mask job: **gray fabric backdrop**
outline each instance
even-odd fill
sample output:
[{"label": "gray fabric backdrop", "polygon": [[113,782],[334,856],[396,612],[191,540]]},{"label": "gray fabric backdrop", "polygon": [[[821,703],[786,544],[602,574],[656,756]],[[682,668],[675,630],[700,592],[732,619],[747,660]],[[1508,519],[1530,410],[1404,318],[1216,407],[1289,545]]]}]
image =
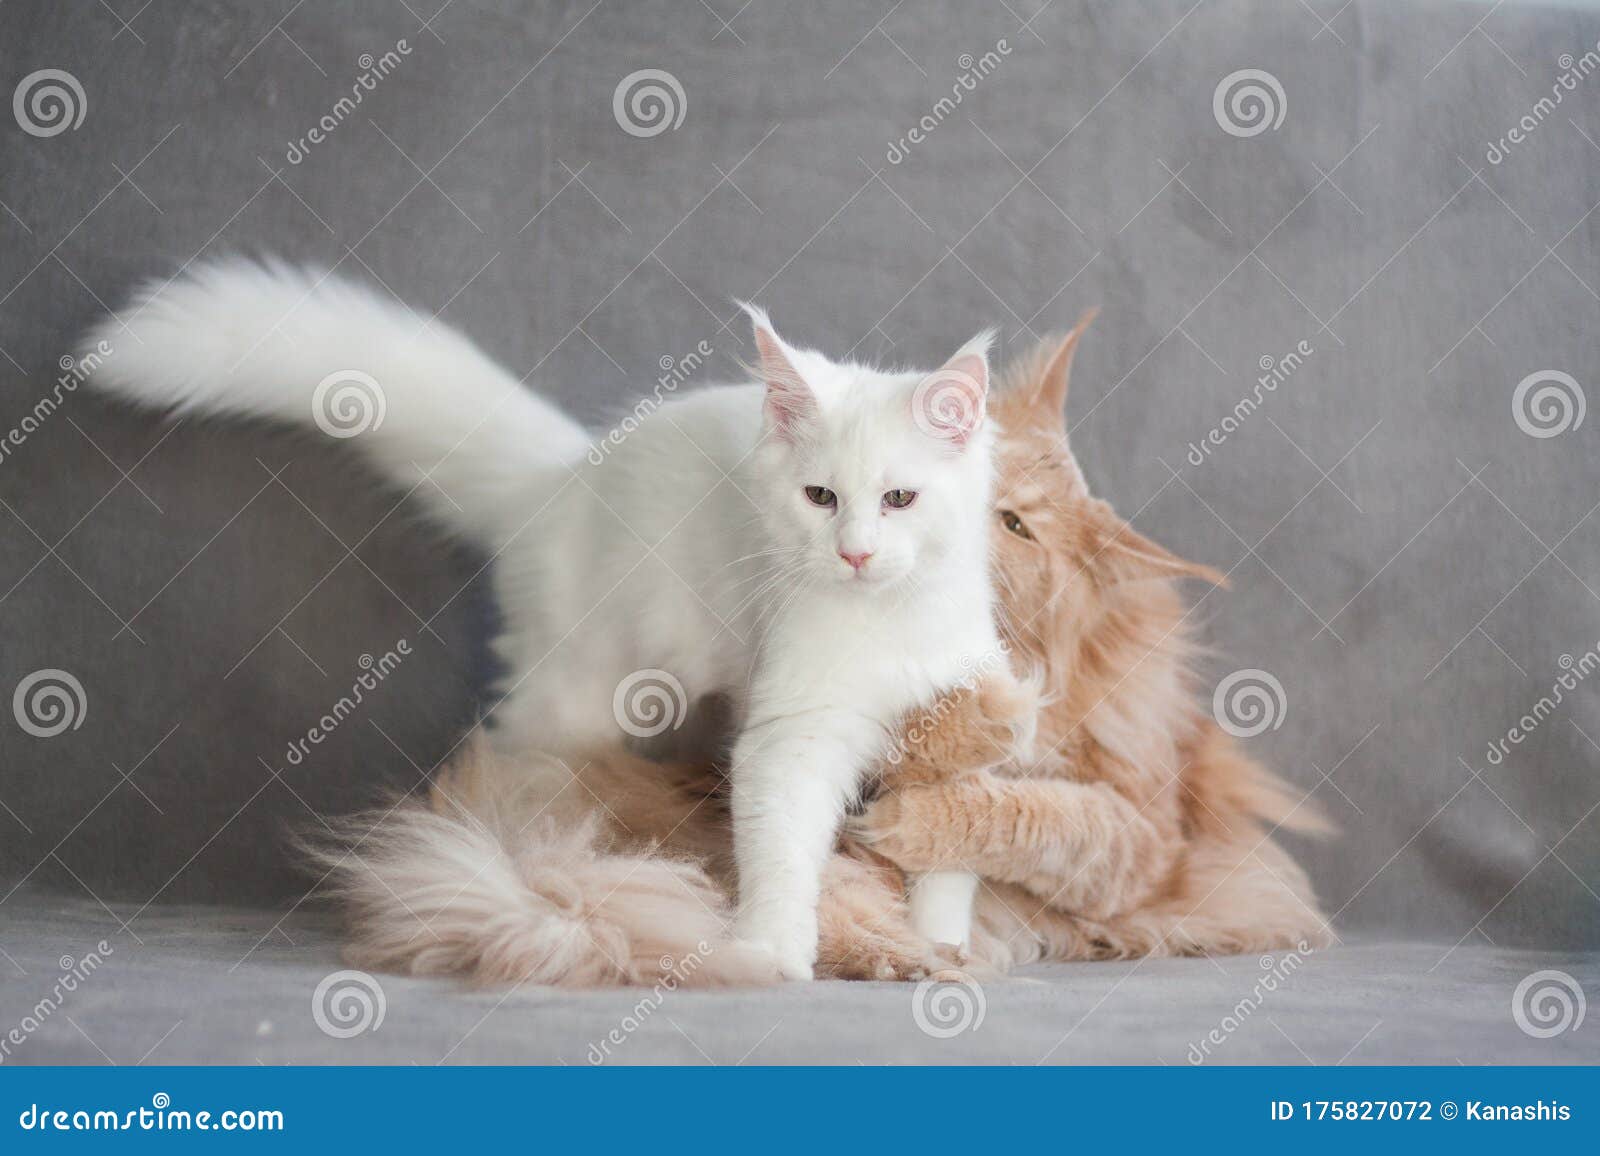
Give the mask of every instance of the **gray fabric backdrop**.
[{"label": "gray fabric backdrop", "polygon": [[[0,896],[25,880],[111,900],[284,900],[304,891],[280,849],[284,830],[418,780],[474,717],[490,616],[478,559],[440,543],[324,439],[151,420],[77,393],[33,423],[78,332],[136,279],[233,249],[334,264],[458,325],[587,420],[604,425],[704,338],[724,374],[744,340],[730,298],[765,302],[787,333],[832,350],[925,362],[988,321],[1013,351],[1098,302],[1105,311],[1077,364],[1071,435],[1093,485],[1162,542],[1232,572],[1235,590],[1201,598],[1208,690],[1236,669],[1269,671],[1284,690],[1273,728],[1246,741],[1343,825],[1338,842],[1297,846],[1340,923],[1444,939],[1571,946],[1600,944],[1600,675],[1579,683],[1496,763],[1486,752],[1600,641],[1600,418],[1576,421],[1600,353],[1600,75],[1580,75],[1600,33],[1594,12],[1433,2],[969,3],[498,3],[154,5],[81,2],[0,8],[0,77],[7,93],[44,68],[70,73],[82,121],[55,133],[26,103],[0,128],[0,436],[0,738]],[[401,637],[414,652],[350,722],[297,767],[284,748]],[[68,671],[83,687],[73,726],[56,735],[12,709],[13,691],[36,671]],[[642,68],[672,74],[675,128],[626,130],[613,101],[622,80]],[[1270,73],[1268,127],[1238,126],[1218,83],[1245,68]],[[1263,370],[1305,341],[1312,351],[1251,412],[1222,428]],[[350,111],[335,111],[374,55],[397,60]],[[327,115],[332,132],[289,153]],[[1530,130],[1487,155],[1526,116]]]}]

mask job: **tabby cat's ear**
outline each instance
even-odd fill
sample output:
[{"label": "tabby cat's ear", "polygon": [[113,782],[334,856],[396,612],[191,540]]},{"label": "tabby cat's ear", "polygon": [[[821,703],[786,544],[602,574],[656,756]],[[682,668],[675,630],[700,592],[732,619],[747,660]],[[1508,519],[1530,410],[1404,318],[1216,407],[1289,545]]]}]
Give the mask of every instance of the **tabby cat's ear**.
[{"label": "tabby cat's ear", "polygon": [[1231,585],[1227,576],[1213,567],[1183,559],[1137,531],[1101,500],[1091,502],[1096,574],[1106,586],[1122,582],[1158,579],[1195,578],[1225,589]]},{"label": "tabby cat's ear", "polygon": [[776,333],[765,311],[756,306],[739,302],[753,323],[758,359],[756,371],[766,388],[764,417],[768,430],[784,441],[792,443],[798,440],[806,428],[814,422],[818,414],[817,400],[812,390],[795,367],[791,350]]},{"label": "tabby cat's ear", "polygon": [[1071,367],[1081,338],[1098,313],[1098,308],[1091,308],[1082,314],[1072,330],[1064,337],[1046,364],[1038,379],[1034,382],[1031,403],[1045,417],[1062,418],[1069,389]]}]

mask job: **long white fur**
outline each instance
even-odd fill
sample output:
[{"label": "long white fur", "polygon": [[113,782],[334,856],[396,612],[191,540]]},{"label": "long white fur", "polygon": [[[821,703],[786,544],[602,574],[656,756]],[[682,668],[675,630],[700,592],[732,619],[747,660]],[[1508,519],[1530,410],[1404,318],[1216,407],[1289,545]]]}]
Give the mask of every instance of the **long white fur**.
[{"label": "long white fur", "polygon": [[[502,753],[545,751],[572,762],[624,739],[618,689],[640,670],[670,671],[690,702],[715,692],[734,694],[742,723],[732,762],[734,837],[740,884],[739,937],[772,952],[786,977],[810,977],[816,949],[816,907],[821,867],[849,801],[901,715],[956,684],[974,661],[998,652],[987,560],[992,428],[979,421],[959,449],[912,419],[913,395],[924,376],[839,363],[784,343],[755,311],[766,384],[710,386],[672,399],[593,463],[581,426],[524,388],[461,335],[336,277],[235,261],[209,265],[167,286],[150,288],[88,337],[113,347],[93,381],[100,388],[149,406],[311,424],[315,388],[330,374],[355,369],[376,379],[385,398],[383,421],[348,441],[390,480],[417,492],[446,524],[498,552],[495,580],[506,626],[496,645],[511,671],[490,732]],[[810,414],[792,423],[771,405],[773,392],[799,381],[810,394]],[[986,385],[988,334],[962,348],[950,364]],[[836,512],[811,506],[802,491],[815,483],[840,494]],[[920,493],[908,510],[881,509],[880,495],[898,487]],[[859,577],[839,554],[865,550],[874,556]]]},{"label": "long white fur", "polygon": [[532,489],[552,489],[571,477],[567,465],[585,455],[590,440],[581,425],[523,385],[461,333],[351,282],[318,270],[234,259],[202,264],[175,281],[145,283],[118,316],[102,321],[87,338],[90,347],[103,339],[115,351],[98,386],[143,404],[189,413],[268,419],[303,426],[314,423],[313,397],[324,378],[356,369],[378,381],[386,406],[378,428],[348,439],[390,480],[410,490],[454,531],[496,549],[528,514],[518,512]]}]

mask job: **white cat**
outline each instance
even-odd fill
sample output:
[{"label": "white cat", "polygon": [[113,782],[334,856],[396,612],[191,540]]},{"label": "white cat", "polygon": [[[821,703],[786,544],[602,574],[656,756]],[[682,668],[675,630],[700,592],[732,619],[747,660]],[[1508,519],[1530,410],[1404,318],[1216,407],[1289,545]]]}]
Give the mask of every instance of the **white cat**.
[{"label": "white cat", "polygon": [[[317,425],[349,440],[390,479],[412,489],[444,523],[495,553],[495,582],[506,625],[495,645],[511,671],[492,717],[494,743],[505,752],[544,750],[570,762],[669,723],[635,716],[635,693],[666,694],[673,724],[686,704],[716,692],[733,695],[739,728],[730,771],[740,901],[735,934],[772,952],[786,977],[809,978],[815,957],[819,876],[847,804],[892,737],[899,714],[928,702],[998,648],[988,567],[992,427],[984,418],[989,333],[968,342],[935,374],[883,372],[787,345],[753,307],[760,384],[711,386],[671,399],[598,454],[580,425],[520,384],[458,333],[327,274],[233,261],[207,265],[166,286],[149,285],[88,338],[112,344],[95,386],[149,406]],[[933,938],[965,938],[971,877],[946,873],[913,890],[914,909]]]}]

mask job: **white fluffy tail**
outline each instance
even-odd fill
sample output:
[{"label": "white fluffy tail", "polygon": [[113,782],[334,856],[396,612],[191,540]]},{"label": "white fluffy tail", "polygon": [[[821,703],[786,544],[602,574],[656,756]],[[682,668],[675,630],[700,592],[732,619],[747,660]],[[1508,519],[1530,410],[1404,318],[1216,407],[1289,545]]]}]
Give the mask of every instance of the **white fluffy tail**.
[{"label": "white fluffy tail", "polygon": [[606,850],[599,816],[554,812],[546,767],[529,767],[492,753],[480,737],[440,777],[428,805],[410,800],[385,815],[360,816],[343,824],[337,839],[314,841],[308,850],[348,917],[347,959],[356,967],[421,975],[451,975],[481,984],[529,983],[581,987],[658,984],[666,988],[772,983],[780,977],[774,960],[753,947],[728,939],[725,929],[731,913],[727,896],[698,865],[657,854],[622,854]]},{"label": "white fluffy tail", "polygon": [[449,527],[495,546],[531,512],[527,501],[540,495],[540,470],[550,470],[557,485],[588,448],[584,429],[553,404],[535,395],[461,334],[349,281],[318,271],[234,258],[205,264],[168,283],[146,282],[122,311],[98,324],[86,338],[86,347],[108,346],[92,379],[96,388],[141,404],[186,413],[267,419],[318,428],[333,437],[347,438],[391,481],[415,492]]}]

